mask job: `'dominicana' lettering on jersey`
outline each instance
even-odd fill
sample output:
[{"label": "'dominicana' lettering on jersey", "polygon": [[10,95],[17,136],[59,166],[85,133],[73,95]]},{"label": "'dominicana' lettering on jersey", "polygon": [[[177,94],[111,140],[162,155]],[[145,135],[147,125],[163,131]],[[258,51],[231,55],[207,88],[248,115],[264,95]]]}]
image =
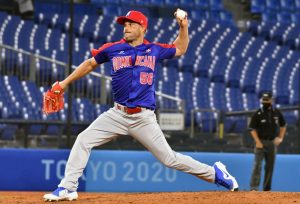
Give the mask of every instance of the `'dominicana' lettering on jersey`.
[{"label": "'dominicana' lettering on jersey", "polygon": [[123,56],[119,57],[115,57],[112,59],[113,63],[113,67],[115,72],[122,68],[123,68],[127,67],[132,66],[132,61],[131,56]]},{"label": "'dominicana' lettering on jersey", "polygon": [[[113,66],[115,72],[122,68],[126,68],[127,67],[132,66],[132,60],[131,56],[122,56],[118,57],[114,57],[112,60],[113,64]],[[142,66],[147,67],[153,70],[154,72],[156,57],[154,56],[137,56],[136,58],[135,65],[138,66]]]},{"label": "'dominicana' lettering on jersey", "polygon": [[155,64],[156,57],[154,56],[137,56],[136,59],[135,65],[138,66],[144,66],[149,68],[153,70],[154,72]]}]

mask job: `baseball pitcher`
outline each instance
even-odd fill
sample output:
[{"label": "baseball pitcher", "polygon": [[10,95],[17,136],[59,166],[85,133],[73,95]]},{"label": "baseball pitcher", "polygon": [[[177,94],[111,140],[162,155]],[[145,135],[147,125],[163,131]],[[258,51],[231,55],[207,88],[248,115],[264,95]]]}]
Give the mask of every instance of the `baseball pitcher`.
[{"label": "baseball pitcher", "polygon": [[130,135],[144,146],[164,165],[193,175],[208,182],[214,183],[222,186],[232,191],[238,190],[238,184],[235,178],[228,173],[225,166],[221,162],[217,162],[212,166],[201,163],[188,156],[173,151],[167,142],[157,122],[156,117],[154,112],[156,103],[155,93],[156,65],[160,60],[167,59],[184,55],[187,50],[189,42],[188,33],[188,23],[187,14],[184,10],[177,9],[175,16],[179,26],[179,34],[173,44],[166,44],[154,43],[147,41],[144,37],[148,24],[147,17],[142,13],[138,11],[130,11],[124,16],[118,17],[116,21],[124,27],[123,31],[124,37],[119,41],[105,44],[98,49],[91,50],[93,57],[85,61],[72,73],[67,78],[60,82],[55,83],[49,91],[44,96],[44,104],[43,109],[45,113],[49,113],[59,111],[63,102],[62,95],[67,86],[72,82],[86,75],[99,65],[108,61],[112,62],[111,74],[112,80],[112,91],[115,103],[113,107],[106,112],[100,115],[89,127],[79,134],[72,148],[66,165],[65,174],[57,189],[51,193],[44,195],[44,201],[75,200],[78,198],[77,190],[78,186],[78,180],[87,164],[92,148],[106,143],[119,136],[126,135]]}]

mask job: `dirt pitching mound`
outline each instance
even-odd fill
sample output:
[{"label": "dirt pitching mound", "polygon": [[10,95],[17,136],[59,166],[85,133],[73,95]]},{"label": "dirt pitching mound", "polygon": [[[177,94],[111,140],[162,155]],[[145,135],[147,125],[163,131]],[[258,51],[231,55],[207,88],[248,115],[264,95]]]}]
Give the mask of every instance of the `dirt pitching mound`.
[{"label": "dirt pitching mound", "polygon": [[[209,192],[193,192],[151,193],[91,193],[79,192],[79,199],[76,201],[62,201],[58,203],[81,204],[156,204],[226,204],[296,204],[300,204],[300,193],[296,192],[256,192],[250,191],[229,192],[211,191]],[[43,196],[44,192],[16,192],[2,191],[0,194],[0,204],[37,204],[44,203]]]}]

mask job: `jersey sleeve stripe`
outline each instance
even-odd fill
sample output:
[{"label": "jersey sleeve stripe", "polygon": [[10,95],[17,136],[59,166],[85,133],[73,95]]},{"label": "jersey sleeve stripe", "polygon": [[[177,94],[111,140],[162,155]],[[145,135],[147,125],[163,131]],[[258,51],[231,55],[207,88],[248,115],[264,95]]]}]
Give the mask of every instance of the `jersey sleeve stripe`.
[{"label": "jersey sleeve stripe", "polygon": [[91,53],[93,57],[97,55],[99,53],[105,49],[106,49],[116,44],[120,44],[125,42],[124,41],[123,39],[121,40],[120,41],[111,43],[107,43],[103,45],[99,48],[97,49],[93,49],[92,48]]},{"label": "jersey sleeve stripe", "polygon": [[164,48],[176,48],[175,44],[171,44],[157,43],[152,43],[158,45]]}]

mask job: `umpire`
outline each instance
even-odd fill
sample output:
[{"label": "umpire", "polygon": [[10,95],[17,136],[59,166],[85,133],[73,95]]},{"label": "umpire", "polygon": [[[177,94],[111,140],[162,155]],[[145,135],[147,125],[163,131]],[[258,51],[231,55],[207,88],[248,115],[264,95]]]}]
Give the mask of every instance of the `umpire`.
[{"label": "umpire", "polygon": [[262,108],[258,109],[256,113],[252,116],[251,121],[249,126],[251,135],[255,142],[255,150],[254,148],[255,159],[252,173],[250,186],[251,190],[258,190],[259,185],[261,176],[261,172],[262,162],[265,158],[265,173],[263,187],[263,191],[271,191],[271,186],[272,178],[277,146],[282,142],[285,135],[286,129],[286,123],[282,114],[280,111],[272,106],[272,101],[273,101],[271,92],[263,92],[261,98]]}]

